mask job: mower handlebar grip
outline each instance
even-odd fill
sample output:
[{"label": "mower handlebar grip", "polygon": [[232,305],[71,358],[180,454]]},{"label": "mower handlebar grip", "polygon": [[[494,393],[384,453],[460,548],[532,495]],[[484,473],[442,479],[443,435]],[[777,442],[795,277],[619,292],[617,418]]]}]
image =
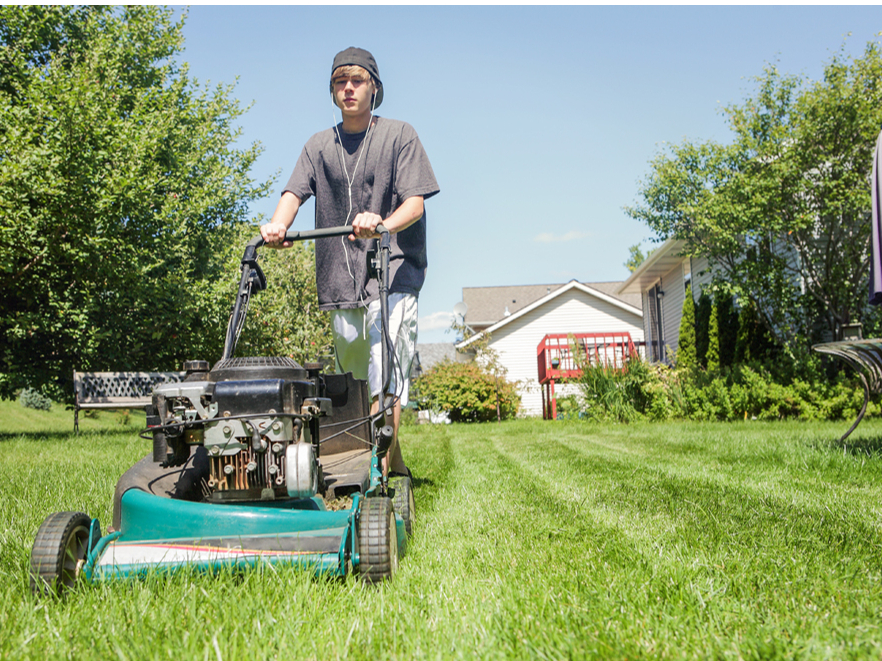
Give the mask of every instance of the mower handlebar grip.
[{"label": "mower handlebar grip", "polygon": [[[317,229],[315,230],[293,231],[289,231],[286,235],[283,241],[290,242],[349,235],[353,233],[353,228],[350,224],[338,227]],[[260,248],[266,244],[260,234],[247,244],[256,248]],[[376,230],[380,235],[388,234],[389,230],[385,228],[382,224],[378,224]]]}]

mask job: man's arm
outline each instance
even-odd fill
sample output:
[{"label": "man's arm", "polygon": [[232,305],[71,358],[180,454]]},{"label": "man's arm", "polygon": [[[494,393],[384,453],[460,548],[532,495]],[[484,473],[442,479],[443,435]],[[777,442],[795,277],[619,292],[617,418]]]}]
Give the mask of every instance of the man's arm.
[{"label": "man's arm", "polygon": [[301,199],[288,190],[281,196],[270,222],[260,227],[261,234],[265,242],[271,247],[277,248],[282,247],[287,248],[293,246],[292,242],[281,243],[290,227],[293,223],[301,204]]},{"label": "man's arm", "polygon": [[349,239],[353,241],[357,238],[375,238],[379,236],[375,231],[376,226],[381,222],[392,234],[404,230],[423,217],[424,209],[424,198],[420,196],[413,196],[408,198],[386,219],[382,220],[379,215],[367,212],[358,214],[353,221],[354,233],[349,235]]}]

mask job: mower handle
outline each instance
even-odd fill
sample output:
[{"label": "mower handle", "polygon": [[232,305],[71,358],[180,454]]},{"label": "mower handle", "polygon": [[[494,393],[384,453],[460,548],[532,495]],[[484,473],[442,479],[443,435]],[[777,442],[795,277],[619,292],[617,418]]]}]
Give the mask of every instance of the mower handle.
[{"label": "mower handle", "polygon": [[[348,235],[353,233],[353,227],[349,224],[344,226],[311,230],[297,231],[293,231],[289,230],[283,240],[283,242],[291,242]],[[267,244],[260,234],[249,242],[248,247],[259,248]],[[386,235],[390,232],[381,224],[378,224],[375,231],[381,235]]]}]

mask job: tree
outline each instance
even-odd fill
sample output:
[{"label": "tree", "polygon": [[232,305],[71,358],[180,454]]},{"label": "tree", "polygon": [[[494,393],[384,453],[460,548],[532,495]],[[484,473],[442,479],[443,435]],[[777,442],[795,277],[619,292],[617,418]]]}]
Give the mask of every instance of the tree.
[{"label": "tree", "polygon": [[[332,341],[328,314],[319,313],[315,273],[315,255],[313,242],[298,242],[288,249],[263,248],[259,255],[259,262],[267,280],[267,290],[254,294],[249,305],[248,318],[237,346],[236,355],[261,356],[289,356],[299,363],[314,362],[331,353]],[[234,277],[227,279],[230,287],[228,298],[231,305],[238,282],[239,272],[236,267],[248,240],[259,233],[257,225],[245,225],[239,240],[233,243],[228,270]]]},{"label": "tree", "polygon": [[735,138],[731,144],[685,142],[656,157],[642,186],[640,203],[626,210],[633,217],[644,221],[663,239],[675,237],[686,241],[685,254],[707,257],[716,273],[719,291],[736,295],[742,308],[749,300],[764,325],[778,341],[793,350],[805,350],[812,339],[815,321],[820,317],[830,331],[840,324],[862,320],[868,314],[867,295],[870,195],[868,181],[875,140],[882,122],[882,57],[878,46],[870,42],[861,58],[853,59],[841,52],[827,63],[822,81],[782,75],[772,65],[758,78],[755,96],[724,109]]},{"label": "tree", "polygon": [[676,360],[676,367],[693,370],[697,367],[695,320],[695,305],[692,296],[691,283],[686,289],[679,330]]},{"label": "tree", "polygon": [[646,257],[641,249],[640,244],[636,244],[629,247],[629,258],[624,264],[630,273],[632,273],[645,261]]},{"label": "tree", "polygon": [[242,112],[229,86],[201,89],[176,60],[182,49],[182,23],[172,23],[172,10],[153,7],[2,6],[0,10],[0,252],[0,395],[8,397],[19,387],[67,383],[73,369],[178,369],[185,358],[219,358],[231,293],[226,290],[224,249],[237,235],[237,226],[247,218],[249,202],[266,194],[270,183],[253,183],[247,173],[261,150],[258,144],[240,150],[232,145],[240,133],[234,123]]}]

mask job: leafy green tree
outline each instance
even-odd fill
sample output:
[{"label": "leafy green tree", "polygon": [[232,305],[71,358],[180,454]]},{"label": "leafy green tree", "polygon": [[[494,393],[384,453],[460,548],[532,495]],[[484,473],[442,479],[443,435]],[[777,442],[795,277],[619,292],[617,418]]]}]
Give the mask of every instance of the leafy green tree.
[{"label": "leafy green tree", "polygon": [[[314,243],[310,242],[298,242],[288,249],[262,248],[259,254],[259,262],[267,280],[267,289],[254,295],[251,300],[245,326],[237,346],[236,356],[289,356],[299,363],[313,362],[332,353],[329,315],[319,312],[315,275]],[[229,271],[235,278],[228,278],[230,304],[238,283],[239,273],[236,266],[247,241],[259,232],[257,225],[246,225],[230,254]]]},{"label": "leafy green tree", "polygon": [[695,321],[695,305],[692,296],[691,283],[686,289],[679,330],[676,358],[677,367],[692,370],[697,368]]},{"label": "leafy green tree", "polygon": [[261,147],[235,148],[239,131],[234,124],[243,111],[231,96],[232,87],[201,88],[176,61],[183,48],[182,23],[172,23],[172,10],[154,7],[2,6],[0,12],[0,266],[6,284],[0,291],[0,396],[9,397],[17,388],[67,382],[73,369],[179,369],[182,359],[219,357],[230,300],[224,277],[228,266],[223,247],[231,243],[248,212],[249,202],[266,194],[270,183],[256,184],[247,174]]},{"label": "leafy green tree", "polygon": [[640,244],[636,244],[629,247],[629,258],[624,264],[631,274],[645,261],[646,257],[641,249]]},{"label": "leafy green tree", "polygon": [[686,241],[686,254],[707,257],[716,272],[722,292],[735,294],[743,307],[749,299],[767,330],[792,350],[806,350],[816,318],[822,318],[830,331],[840,324],[862,320],[868,313],[866,289],[869,262],[870,190],[868,183],[874,145],[882,120],[882,56],[878,45],[870,42],[859,59],[839,52],[827,63],[822,81],[783,75],[770,65],[758,79],[755,96],[724,109],[735,138],[731,144],[685,142],[656,157],[642,186],[640,204],[626,210],[633,217],[644,221],[663,239],[675,237]]}]

